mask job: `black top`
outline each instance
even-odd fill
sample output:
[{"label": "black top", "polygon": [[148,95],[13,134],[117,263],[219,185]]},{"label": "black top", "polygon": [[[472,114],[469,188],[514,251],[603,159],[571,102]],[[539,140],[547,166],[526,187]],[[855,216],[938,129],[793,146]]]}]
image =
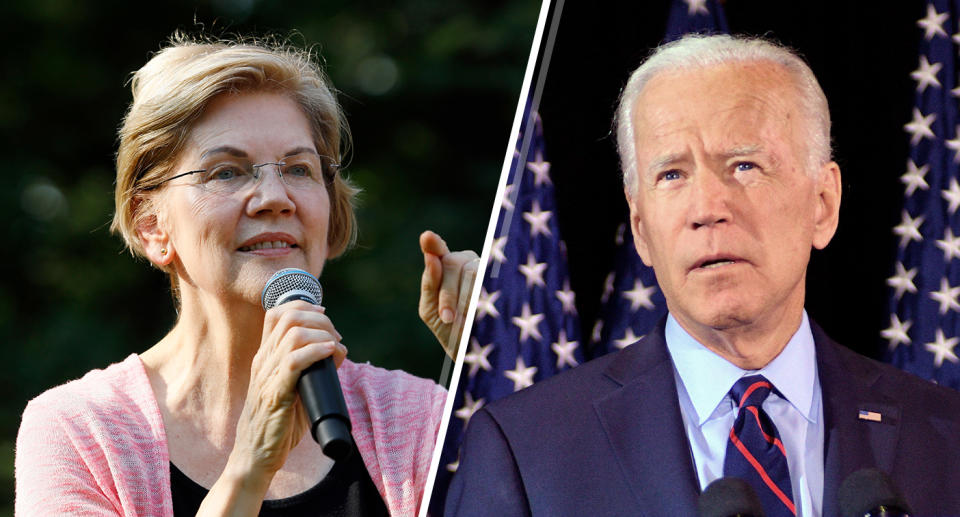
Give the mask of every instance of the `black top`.
[{"label": "black top", "polygon": [[[318,484],[304,492],[284,499],[264,500],[259,515],[265,517],[275,516],[280,517],[319,516],[341,517],[356,516],[390,516],[376,487],[372,481],[359,454],[354,450],[345,460],[336,462],[329,472]],[[176,516],[194,516],[199,508],[208,491],[185,475],[171,462],[170,466],[173,509]]]}]

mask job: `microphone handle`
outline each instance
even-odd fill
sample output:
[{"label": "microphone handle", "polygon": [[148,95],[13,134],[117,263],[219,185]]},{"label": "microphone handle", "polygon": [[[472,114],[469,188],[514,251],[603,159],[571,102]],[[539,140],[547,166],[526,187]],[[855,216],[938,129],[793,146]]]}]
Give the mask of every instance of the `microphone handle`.
[{"label": "microphone handle", "polygon": [[[297,386],[301,401],[307,412],[312,437],[321,447],[325,455],[336,461],[346,458],[352,449],[351,424],[333,358],[328,357],[311,365],[302,372],[297,382]],[[280,303],[296,300],[302,300],[317,305],[317,300],[297,293],[281,301]]]},{"label": "microphone handle", "polygon": [[335,460],[340,460],[346,457],[352,448],[351,426],[347,410],[333,359],[329,357],[315,363],[303,371],[297,384],[302,403],[307,411],[311,433],[315,441],[320,444],[325,455]]}]

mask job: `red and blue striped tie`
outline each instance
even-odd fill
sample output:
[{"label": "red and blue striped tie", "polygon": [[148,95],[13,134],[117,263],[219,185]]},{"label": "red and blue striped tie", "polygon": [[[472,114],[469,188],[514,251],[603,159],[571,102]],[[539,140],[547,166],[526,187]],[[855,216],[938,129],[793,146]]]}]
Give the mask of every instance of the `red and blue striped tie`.
[{"label": "red and blue striped tie", "polygon": [[740,378],[729,392],[739,408],[738,414],[729,436],[724,463],[724,476],[740,478],[753,487],[762,503],[768,517],[796,515],[785,449],[775,426],[761,406],[763,402],[775,387],[760,374]]}]

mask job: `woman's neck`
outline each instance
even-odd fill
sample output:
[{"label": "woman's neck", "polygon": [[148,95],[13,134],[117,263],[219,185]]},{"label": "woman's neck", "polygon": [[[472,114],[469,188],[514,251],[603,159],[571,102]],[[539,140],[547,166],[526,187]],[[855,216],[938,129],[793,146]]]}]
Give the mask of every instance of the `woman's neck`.
[{"label": "woman's neck", "polygon": [[198,430],[215,440],[222,439],[232,441],[236,423],[246,396],[252,360],[260,345],[264,313],[262,309],[243,300],[224,300],[189,288],[181,289],[181,305],[179,318],[175,326],[162,340],[141,355],[165,418],[185,419],[203,423],[207,429]]}]

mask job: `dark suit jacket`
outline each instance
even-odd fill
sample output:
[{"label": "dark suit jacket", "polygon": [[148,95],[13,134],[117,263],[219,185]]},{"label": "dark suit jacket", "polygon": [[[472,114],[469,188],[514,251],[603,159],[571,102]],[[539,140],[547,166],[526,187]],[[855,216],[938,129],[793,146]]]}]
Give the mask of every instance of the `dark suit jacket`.
[{"label": "dark suit jacket", "polygon": [[[681,416],[672,366],[661,325],[647,337],[617,353],[598,358],[485,407],[471,418],[461,453],[459,469],[451,483],[446,504],[446,515],[503,517],[527,515],[560,516],[695,515],[700,488]],[[917,515],[960,515],[960,394],[859,355],[831,341],[817,325],[811,323],[823,398],[825,440],[823,516],[838,515],[837,489],[848,474],[865,467],[878,468],[891,476]],[[860,409],[882,414],[882,423],[858,419]]]}]

